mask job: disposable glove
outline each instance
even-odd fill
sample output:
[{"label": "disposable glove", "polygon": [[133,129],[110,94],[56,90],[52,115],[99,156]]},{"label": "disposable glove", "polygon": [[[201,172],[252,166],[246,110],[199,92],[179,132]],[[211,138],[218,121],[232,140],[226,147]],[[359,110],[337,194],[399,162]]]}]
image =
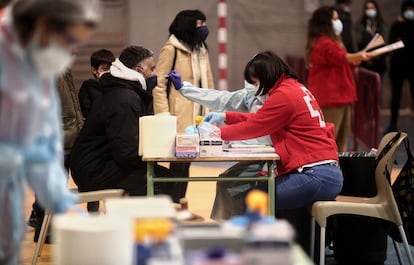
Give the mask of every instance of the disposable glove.
[{"label": "disposable glove", "polygon": [[183,84],[181,79],[181,75],[177,72],[174,70],[173,70],[167,75],[167,79],[171,80],[171,81],[174,85],[175,89],[178,90],[182,88]]},{"label": "disposable glove", "polygon": [[214,124],[220,124],[224,122],[225,117],[225,113],[213,112],[209,112],[211,113],[206,114],[203,120],[203,122],[206,122]]},{"label": "disposable glove", "polygon": [[34,165],[28,168],[27,179],[29,184],[32,188],[40,204],[46,209],[55,213],[61,213],[66,211],[75,204],[77,200],[77,196],[68,189],[67,179],[68,177],[66,172],[58,160],[55,160],[48,164],[40,165]]},{"label": "disposable glove", "polygon": [[194,125],[189,125],[191,126],[187,126],[185,129],[185,134],[188,135],[198,134],[198,126]]},{"label": "disposable glove", "polygon": [[54,157],[55,153],[53,146],[52,140],[49,140],[43,137],[41,137],[33,144],[29,146],[24,148],[22,153],[24,161],[28,163],[46,163],[48,162]]}]

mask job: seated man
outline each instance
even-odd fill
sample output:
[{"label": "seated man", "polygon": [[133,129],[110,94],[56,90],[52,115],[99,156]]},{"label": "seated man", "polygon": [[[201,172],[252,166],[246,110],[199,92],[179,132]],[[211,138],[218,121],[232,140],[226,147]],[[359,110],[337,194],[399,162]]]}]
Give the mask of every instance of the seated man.
[{"label": "seated man", "polygon": [[92,78],[84,81],[81,86],[78,94],[79,102],[83,117],[86,119],[92,107],[92,104],[101,94],[98,89],[98,81],[101,75],[109,71],[111,64],[115,59],[114,54],[110,51],[105,49],[101,49],[96,51],[91,55],[90,60],[91,72],[94,77],[92,80]]},{"label": "seated man", "polygon": [[[81,192],[114,188],[123,188],[131,195],[146,195],[146,174],[147,166],[138,154],[139,134],[139,120],[141,116],[152,114],[152,96],[146,92],[146,79],[155,75],[155,63],[152,51],[140,46],[130,46],[123,50],[118,59],[113,62],[108,73],[104,73],[99,80],[99,89],[102,94],[95,102],[75,143],[71,154],[70,169],[74,180]],[[169,170],[160,166],[155,166],[155,174],[159,177],[166,176],[171,177]],[[166,190],[158,191],[158,193]]]}]

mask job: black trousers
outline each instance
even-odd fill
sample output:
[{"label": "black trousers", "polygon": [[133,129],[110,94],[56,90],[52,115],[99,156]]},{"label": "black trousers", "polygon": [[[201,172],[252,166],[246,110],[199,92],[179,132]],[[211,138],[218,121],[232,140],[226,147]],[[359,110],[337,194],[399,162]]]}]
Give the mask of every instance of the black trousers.
[{"label": "black trousers", "polygon": [[[174,182],[176,183],[171,183],[171,187],[170,188],[172,193],[171,194],[172,200],[177,203],[178,203],[180,199],[185,197],[188,184],[188,182]],[[180,162],[178,163],[170,163],[170,167],[169,167],[174,177],[183,177],[187,178],[189,177],[189,173],[190,163],[184,163]]]},{"label": "black trousers", "polygon": [[407,75],[407,76],[394,74],[390,76],[392,88],[391,93],[392,91],[391,98],[391,114],[389,127],[395,130],[397,128],[399,113],[401,98],[402,94],[403,82],[406,80],[408,80],[410,86],[410,90],[413,101],[414,99],[414,75]]}]

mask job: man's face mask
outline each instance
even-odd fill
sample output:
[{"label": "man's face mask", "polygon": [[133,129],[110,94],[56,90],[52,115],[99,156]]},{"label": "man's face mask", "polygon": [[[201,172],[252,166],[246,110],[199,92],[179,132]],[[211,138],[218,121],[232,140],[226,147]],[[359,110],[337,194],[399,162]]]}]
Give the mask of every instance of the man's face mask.
[{"label": "man's face mask", "polygon": [[154,87],[155,88],[157,85],[157,76],[155,75],[153,76],[152,76],[146,79],[146,83],[147,91],[148,92],[151,94]]}]

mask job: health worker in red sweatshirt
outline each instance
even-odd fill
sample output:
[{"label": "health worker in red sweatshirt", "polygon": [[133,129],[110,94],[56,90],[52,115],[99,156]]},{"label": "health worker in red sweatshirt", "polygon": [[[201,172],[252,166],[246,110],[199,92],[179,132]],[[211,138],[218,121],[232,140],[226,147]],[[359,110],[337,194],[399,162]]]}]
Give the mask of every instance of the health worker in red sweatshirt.
[{"label": "health worker in red sweatshirt", "polygon": [[[309,90],[302,84],[298,82],[296,74],[277,55],[270,51],[266,51],[256,55],[246,65],[244,75],[246,80],[257,87],[257,96],[267,95],[268,97],[262,108],[255,113],[228,112],[222,113],[212,112],[205,115],[204,122],[223,125],[220,128],[222,140],[242,140],[269,135],[273,145],[280,158],[277,162],[277,175],[275,183],[276,193],[276,206],[278,210],[297,208],[308,205],[317,200],[333,200],[341,190],[343,180],[342,173],[338,165],[337,147],[334,140],[332,124],[326,124],[324,117],[318,104]],[[256,187],[267,191],[267,182]]]},{"label": "health worker in red sweatshirt", "polygon": [[355,83],[353,78],[352,67],[358,65],[362,60],[366,61],[370,59],[366,52],[348,53],[341,39],[341,34],[343,27],[341,20],[339,19],[337,11],[331,6],[323,6],[313,12],[308,24],[308,32],[306,48],[306,58],[309,68],[308,83],[308,87],[315,97],[321,108],[326,120],[335,125],[335,133],[338,150],[342,152],[347,150],[347,140],[349,135],[351,124],[350,109],[351,105],[357,100]]}]

